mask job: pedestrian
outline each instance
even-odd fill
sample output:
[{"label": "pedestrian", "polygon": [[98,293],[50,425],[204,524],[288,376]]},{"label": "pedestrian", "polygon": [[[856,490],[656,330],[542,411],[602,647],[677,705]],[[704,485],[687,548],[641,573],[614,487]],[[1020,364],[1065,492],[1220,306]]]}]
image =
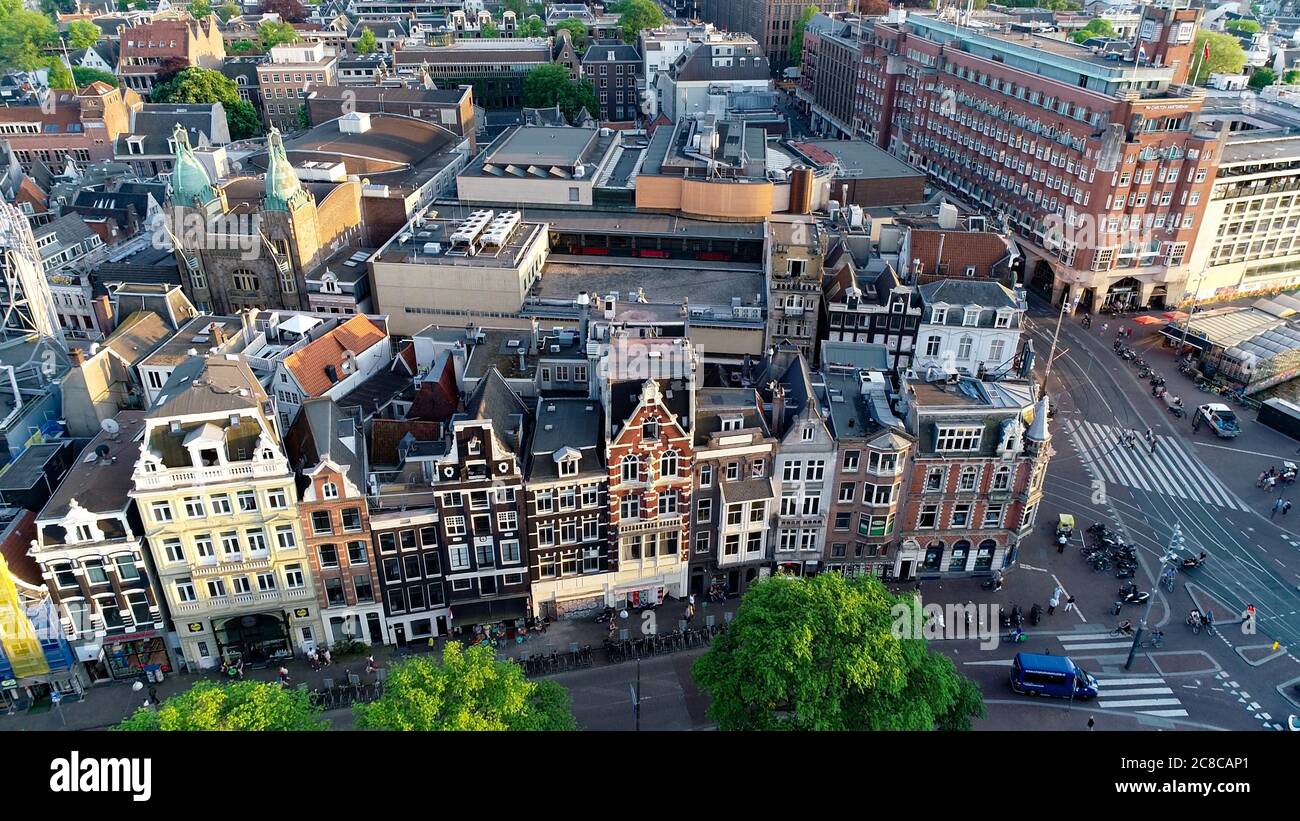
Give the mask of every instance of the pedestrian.
[{"label": "pedestrian", "polygon": [[1069,612],[1074,609],[1075,605],[1075,597],[1072,595],[1068,595],[1065,608],[1065,612]]},{"label": "pedestrian", "polygon": [[1102,333],[1103,337],[1108,331],[1108,323],[1103,323]]},{"label": "pedestrian", "polygon": [[1271,492],[1276,485],[1276,477],[1269,475],[1265,480],[1265,489]]},{"label": "pedestrian", "polygon": [[1060,594],[1059,589],[1055,592],[1050,600],[1049,599],[1048,615],[1054,615],[1055,610],[1060,601]]},{"label": "pedestrian", "polygon": [[1089,731],[1093,731],[1095,726],[1095,718],[1090,716],[1088,720],[1087,725]]},{"label": "pedestrian", "polygon": [[156,706],[160,705],[160,700],[155,686],[151,684],[148,688],[148,698],[149,702],[152,706]]},{"label": "pedestrian", "polygon": [[1203,622],[1205,626],[1207,634],[1212,633],[1213,621],[1213,614],[1211,610],[1207,609],[1203,616]]},{"label": "pedestrian", "polygon": [[332,655],[330,649],[326,648],[323,652],[323,665],[327,667],[332,665]]},{"label": "pedestrian", "polygon": [[696,597],[693,592],[688,595],[688,604],[692,609],[696,603]]},{"label": "pedestrian", "polygon": [[1284,501],[1279,497],[1272,505],[1271,514],[1270,518],[1274,518],[1282,509],[1284,505]]},{"label": "pedestrian", "polygon": [[1157,445],[1157,440],[1153,437],[1150,442],[1150,453],[1153,457],[1155,453]]},{"label": "pedestrian", "polygon": [[1290,500],[1286,500],[1282,507],[1282,511],[1283,515],[1288,514],[1292,506],[1292,502]]},{"label": "pedestrian", "polygon": [[321,667],[321,663],[319,654],[315,647],[312,647],[308,652],[308,658],[312,668],[314,671],[318,671]]},{"label": "pedestrian", "polygon": [[689,624],[693,619],[695,615],[695,609],[693,604],[688,604],[688,605],[685,611],[685,619]]}]

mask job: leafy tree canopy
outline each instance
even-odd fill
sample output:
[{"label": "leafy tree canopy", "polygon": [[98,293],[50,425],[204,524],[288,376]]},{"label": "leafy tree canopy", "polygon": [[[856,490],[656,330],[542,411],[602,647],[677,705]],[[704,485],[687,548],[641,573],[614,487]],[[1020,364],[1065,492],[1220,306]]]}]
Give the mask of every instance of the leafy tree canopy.
[{"label": "leafy tree canopy", "polygon": [[[1196,36],[1193,51],[1194,64],[1196,68],[1195,76],[1190,80],[1194,84],[1202,84],[1210,74],[1240,74],[1245,64],[1246,56],[1237,38],[1231,35],[1200,30]],[[1209,60],[1203,60],[1199,57],[1208,43],[1209,49]]]},{"label": "leafy tree canopy", "polygon": [[1077,43],[1083,43],[1087,40],[1094,37],[1113,37],[1116,33],[1112,24],[1107,20],[1100,18],[1094,18],[1087,23],[1084,27],[1072,35],[1072,39]]},{"label": "leafy tree canopy", "polygon": [[100,38],[101,34],[100,28],[87,20],[74,20],[68,26],[68,43],[70,48],[78,50],[86,49],[96,44]]},{"label": "leafy tree canopy", "polygon": [[520,665],[497,660],[492,649],[475,645],[467,649],[457,642],[445,645],[441,660],[427,656],[418,656],[394,664],[385,683],[383,696],[375,702],[354,706],[358,728],[409,731],[464,730],[576,730],[567,692],[553,681],[533,682],[526,680]]},{"label": "leafy tree canopy", "polygon": [[94,82],[102,82],[115,87],[119,84],[117,78],[113,73],[89,67],[73,67],[72,74],[77,88],[83,88]]},{"label": "leafy tree canopy", "polygon": [[192,16],[197,19],[203,19],[213,14],[213,8],[208,0],[192,0],[190,4],[189,11]]},{"label": "leafy tree canopy", "polygon": [[488,21],[480,28],[480,36],[483,38],[496,38],[500,37],[500,31],[498,27],[494,22]]},{"label": "leafy tree canopy", "polygon": [[1260,25],[1257,21],[1246,19],[1237,19],[1226,22],[1223,27],[1227,30],[1249,34],[1258,33],[1261,29]]},{"label": "leafy tree canopy", "polygon": [[896,608],[909,613],[919,605],[912,596],[893,596],[875,577],[826,573],[810,578],[777,576],[750,587],[730,628],[718,636],[692,669],[696,681],[711,698],[708,714],[724,730],[968,730],[972,718],[983,716],[983,701],[975,684],[957,672],[949,657],[929,650],[924,639],[900,637],[894,631]]},{"label": "leafy tree canopy", "polygon": [[188,690],[164,700],[157,710],[143,706],[113,729],[129,731],[311,731],[328,729],[328,724],[320,716],[318,708],[311,706],[306,691],[282,688],[278,683],[250,681],[221,683],[203,680],[198,682]]},{"label": "leafy tree canopy", "polygon": [[277,13],[285,23],[301,23],[307,19],[308,13],[302,3],[298,0],[262,0],[261,9],[262,13]]},{"label": "leafy tree canopy", "polygon": [[531,38],[532,37],[542,37],[546,36],[546,31],[544,23],[539,19],[534,19],[530,17],[518,25],[516,30],[519,37]]},{"label": "leafy tree canopy", "polygon": [[1253,89],[1259,90],[1276,82],[1277,76],[1275,72],[1270,68],[1265,68],[1256,69],[1248,81],[1248,86]]},{"label": "leafy tree canopy", "polygon": [[571,34],[571,38],[575,47],[580,49],[585,45],[588,35],[588,29],[582,21],[575,19],[566,19],[556,24],[557,34],[560,29],[568,30]]},{"label": "leafy tree canopy", "polygon": [[239,5],[232,0],[227,0],[215,11],[222,22],[228,22],[232,17],[237,16],[241,13],[241,9]]},{"label": "leafy tree canopy", "polygon": [[267,21],[260,24],[258,28],[259,39],[264,50],[268,50],[275,46],[298,42],[299,36],[290,23],[280,23]]},{"label": "leafy tree canopy", "polygon": [[523,89],[525,106],[538,108],[553,107],[558,103],[566,118],[572,119],[584,106],[594,115],[599,111],[595,89],[589,80],[572,81],[565,67],[557,63],[537,67],[524,76]]},{"label": "leafy tree canopy", "polygon": [[373,54],[378,48],[377,39],[374,33],[370,28],[366,27],[362,31],[354,46],[354,51],[360,55],[366,55]]},{"label": "leafy tree canopy", "polygon": [[618,11],[621,15],[620,26],[625,43],[636,44],[640,30],[658,28],[664,24],[666,19],[661,7],[653,0],[623,0],[618,6]]},{"label": "leafy tree canopy", "polygon": [[237,85],[218,71],[196,67],[191,67],[179,72],[170,80],[154,87],[151,97],[152,102],[189,103],[221,103],[226,114],[232,140],[246,139],[261,133],[260,120],[251,104],[239,98]]}]

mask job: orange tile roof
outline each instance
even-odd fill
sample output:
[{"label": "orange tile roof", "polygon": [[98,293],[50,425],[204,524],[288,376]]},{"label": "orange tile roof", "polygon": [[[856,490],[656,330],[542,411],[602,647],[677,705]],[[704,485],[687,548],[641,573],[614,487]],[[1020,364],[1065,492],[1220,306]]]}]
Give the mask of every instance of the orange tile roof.
[{"label": "orange tile roof", "polygon": [[357,315],[321,337],[285,358],[285,364],[309,397],[321,397],[335,384],[326,373],[326,366],[333,366],[340,379],[344,377],[343,364],[350,354],[355,356],[384,340],[386,333],[364,315]]}]

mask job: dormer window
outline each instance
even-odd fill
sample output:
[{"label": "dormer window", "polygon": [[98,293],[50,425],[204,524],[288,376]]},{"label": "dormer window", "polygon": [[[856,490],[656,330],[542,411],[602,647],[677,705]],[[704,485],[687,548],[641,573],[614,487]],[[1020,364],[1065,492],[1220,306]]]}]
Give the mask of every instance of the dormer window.
[{"label": "dormer window", "polygon": [[946,306],[944,307],[936,307],[932,308],[931,319],[931,324],[945,324],[948,310]]},{"label": "dormer window", "polygon": [[732,417],[730,418],[725,418],[721,420],[722,431],[731,431],[740,430],[743,425],[743,419],[740,417]]},{"label": "dormer window", "polygon": [[75,537],[77,541],[82,542],[91,541],[93,538],[93,533],[91,527],[86,524],[80,524],[75,527]]},{"label": "dormer window", "polygon": [[568,477],[577,475],[578,469],[578,458],[567,458],[560,461],[558,467],[560,476]]},{"label": "dormer window", "polygon": [[471,438],[467,441],[467,451],[469,455],[480,455],[482,451],[482,443],[479,437],[476,436]]},{"label": "dormer window", "polygon": [[1010,328],[1013,312],[1006,310],[999,310],[995,322],[995,327],[1002,328]]},{"label": "dormer window", "polygon": [[261,458],[264,460],[273,460],[275,457],[275,453],[273,449],[269,448],[264,448],[261,452]]},{"label": "dormer window", "polygon": [[325,482],[322,487],[322,494],[324,499],[337,499],[339,496],[339,492],[337,484],[330,482]]},{"label": "dormer window", "polygon": [[978,321],[980,312],[979,308],[969,308],[969,307],[964,310],[963,319],[963,326],[974,326],[978,324]]},{"label": "dormer window", "polygon": [[647,440],[657,440],[659,437],[659,421],[652,419],[643,423],[642,439]]}]

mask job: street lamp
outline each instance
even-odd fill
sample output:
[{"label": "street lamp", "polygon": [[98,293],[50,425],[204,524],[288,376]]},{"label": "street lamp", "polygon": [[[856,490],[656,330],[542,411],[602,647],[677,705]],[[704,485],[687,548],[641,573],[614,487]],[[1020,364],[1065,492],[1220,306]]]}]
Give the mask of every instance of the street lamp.
[{"label": "street lamp", "polygon": [[1041,393],[1046,395],[1048,387],[1048,381],[1051,372],[1063,320],[1068,308],[1071,312],[1077,306],[1080,299],[1076,296],[1072,301],[1069,297],[1068,287],[1063,295],[1061,308],[1047,359],[1042,386]]},{"label": "street lamp", "polygon": [[[636,661],[636,681],[634,686],[630,685],[630,690],[631,698],[635,719],[635,731],[639,732],[640,728],[641,686],[641,661],[640,654],[637,652]],[[620,618],[626,621],[629,617],[629,611],[625,608],[619,614]]]},{"label": "street lamp", "polygon": [[[1156,589],[1154,586],[1148,599],[1148,605],[1137,630],[1125,665],[1125,670],[1130,670],[1138,649],[1148,625],[1155,600]],[[1162,558],[1161,565],[1162,574],[1166,567],[1170,567],[1177,558],[1177,551],[1183,547],[1185,541],[1181,531],[1181,524],[1176,523],[1170,541],[1168,549]]]},{"label": "street lamp", "polygon": [[1182,336],[1175,356],[1181,356],[1183,349],[1186,345],[1186,341],[1189,333],[1191,323],[1193,319],[1200,287],[1203,280],[1208,270],[1208,266],[1203,268],[1197,279],[1197,283],[1193,292],[1191,305],[1189,306],[1188,317],[1185,323]]}]

